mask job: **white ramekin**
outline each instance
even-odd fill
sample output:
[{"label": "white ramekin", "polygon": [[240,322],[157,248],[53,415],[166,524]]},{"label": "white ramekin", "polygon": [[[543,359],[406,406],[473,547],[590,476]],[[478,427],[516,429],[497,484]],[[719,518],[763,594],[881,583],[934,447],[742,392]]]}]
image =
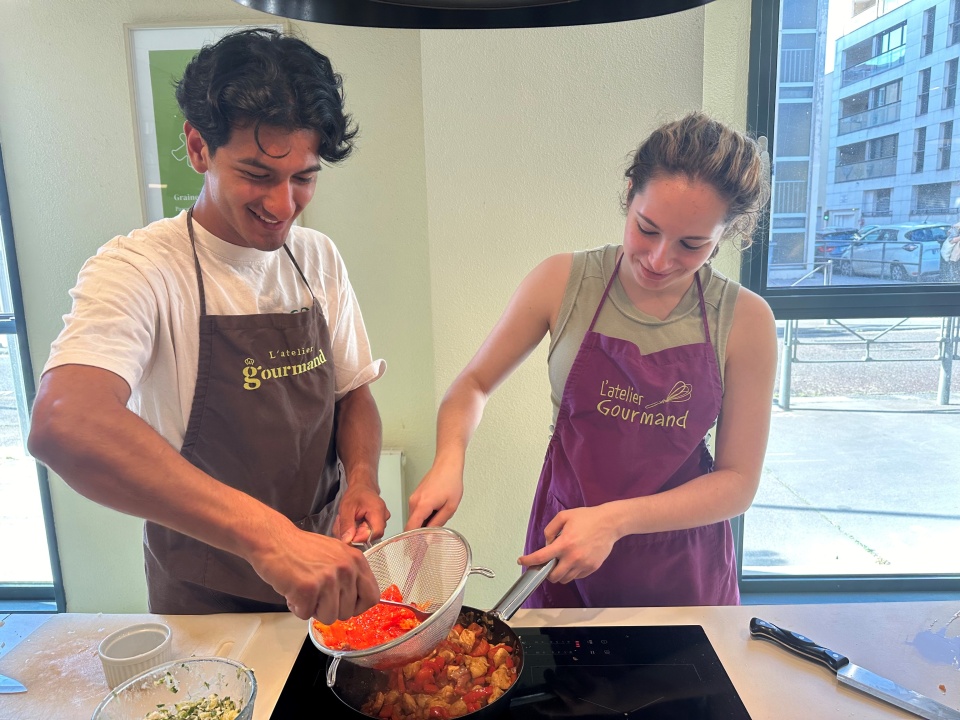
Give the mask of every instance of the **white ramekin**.
[{"label": "white ramekin", "polygon": [[171,659],[171,630],[167,625],[157,622],[135,624],[121,629],[105,637],[99,645],[98,652],[108,685],[112,689],[124,681],[153,667]]}]

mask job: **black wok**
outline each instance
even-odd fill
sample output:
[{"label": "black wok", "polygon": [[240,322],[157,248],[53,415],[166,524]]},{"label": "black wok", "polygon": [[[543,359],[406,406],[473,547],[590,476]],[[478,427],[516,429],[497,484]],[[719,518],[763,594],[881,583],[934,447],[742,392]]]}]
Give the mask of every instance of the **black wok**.
[{"label": "black wok", "polygon": [[[461,716],[479,720],[507,708],[523,671],[524,655],[519,635],[506,623],[527,598],[544,580],[558,561],[554,559],[546,564],[532,568],[523,574],[506,593],[492,610],[484,611],[467,606],[462,606],[458,621],[464,628],[474,621],[487,629],[490,645],[504,643],[514,648],[513,657],[518,679],[500,697],[481,708]],[[342,702],[361,716],[376,718],[359,710],[375,692],[386,690],[389,679],[389,672],[364,667],[345,661],[340,665],[332,691]],[[328,666],[332,659],[328,658]]]}]

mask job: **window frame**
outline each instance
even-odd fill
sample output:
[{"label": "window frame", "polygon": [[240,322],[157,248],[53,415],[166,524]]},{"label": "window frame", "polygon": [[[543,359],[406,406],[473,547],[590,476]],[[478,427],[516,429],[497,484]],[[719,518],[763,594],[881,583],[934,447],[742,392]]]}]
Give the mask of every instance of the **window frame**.
[{"label": "window frame", "polygon": [[[12,313],[0,311],[0,334],[16,336],[24,391],[28,413],[36,395],[26,329],[22,290],[14,240],[11,212],[2,149],[0,145],[0,227],[11,295]],[[0,583],[0,601],[13,607],[21,605],[32,608],[37,603],[55,602],[57,612],[65,612],[66,604],[48,478],[45,466],[36,462],[43,520],[52,575],[52,585],[33,583]]]},{"label": "window frame", "polygon": [[[836,319],[864,319],[894,317],[936,317],[957,316],[960,305],[960,287],[932,285],[904,286],[840,286],[795,288],[785,287],[767,287],[768,255],[771,209],[768,205],[750,246],[744,252],[740,281],[743,285],[764,297],[770,305],[777,320]],[[951,574],[845,575],[792,575],[754,577],[742,575],[744,515],[733,520],[741,592],[757,597],[765,594],[862,593],[894,594],[908,592],[928,593],[960,591],[960,576]],[[756,137],[766,136],[769,149],[774,147],[777,101],[777,64],[779,56],[778,32],[781,0],[752,0],[750,49],[747,102],[747,130]],[[835,72],[842,72],[838,62]]]},{"label": "window frame", "polygon": [[[893,317],[935,317],[956,316],[960,301],[960,286],[921,284],[914,286],[840,286],[795,288],[785,287],[766,287],[768,264],[766,235],[770,227],[770,210],[768,206],[754,237],[754,243],[745,251],[741,271],[742,284],[766,298],[778,320],[799,319],[863,319]],[[752,0],[752,17],[747,102],[747,130],[755,136],[766,136],[769,148],[774,147],[777,79],[777,65],[779,58],[778,30],[781,0]]]}]

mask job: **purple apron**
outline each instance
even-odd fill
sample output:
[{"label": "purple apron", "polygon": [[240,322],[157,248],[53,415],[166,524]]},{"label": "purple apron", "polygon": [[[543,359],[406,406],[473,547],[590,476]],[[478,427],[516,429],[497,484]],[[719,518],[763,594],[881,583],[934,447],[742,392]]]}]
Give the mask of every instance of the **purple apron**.
[{"label": "purple apron", "polygon": [[[180,455],[221,482],[258,499],[300,525],[308,519],[312,530],[329,535],[339,507],[340,476],[334,438],[335,416],[335,380],[329,329],[316,298],[301,312],[221,316],[207,314],[202,273],[196,251],[191,208],[186,220],[195,258],[201,311],[198,372],[194,399]],[[144,534],[149,611],[156,613],[175,614],[287,611],[285,599],[264,582],[244,559],[152,522],[146,522]],[[285,244],[284,249],[313,297],[299,265]]]},{"label": "purple apron", "polygon": [[[663,492],[713,470],[713,461],[704,439],[720,413],[722,393],[720,374],[709,332],[700,277],[695,275],[705,341],[642,355],[634,342],[602,335],[592,330],[619,271],[622,255],[605,289],[566,381],[553,436],[548,447],[529,520],[524,553],[543,548],[545,527],[559,511]],[[523,605],[529,608],[734,605],[739,603],[735,554],[729,520],[691,529],[625,536],[616,542],[604,563],[591,575],[565,584],[543,583]]]}]

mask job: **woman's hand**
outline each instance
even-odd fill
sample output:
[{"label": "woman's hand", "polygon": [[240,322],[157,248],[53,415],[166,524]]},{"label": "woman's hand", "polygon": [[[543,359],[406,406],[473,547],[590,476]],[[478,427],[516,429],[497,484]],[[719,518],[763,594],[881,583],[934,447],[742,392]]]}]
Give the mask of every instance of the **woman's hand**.
[{"label": "woman's hand", "polygon": [[444,525],[453,515],[458,507],[463,495],[463,465],[445,464],[436,461],[411,495],[408,507],[408,521],[404,530],[414,529],[426,526],[435,527]]},{"label": "woman's hand", "polygon": [[554,557],[558,558],[558,563],[548,577],[549,582],[565,583],[588,576],[599,568],[609,555],[615,542],[621,537],[612,507],[608,505],[593,506],[560,511],[544,529],[546,545],[541,549],[519,558],[518,563],[527,567],[544,564]]}]

